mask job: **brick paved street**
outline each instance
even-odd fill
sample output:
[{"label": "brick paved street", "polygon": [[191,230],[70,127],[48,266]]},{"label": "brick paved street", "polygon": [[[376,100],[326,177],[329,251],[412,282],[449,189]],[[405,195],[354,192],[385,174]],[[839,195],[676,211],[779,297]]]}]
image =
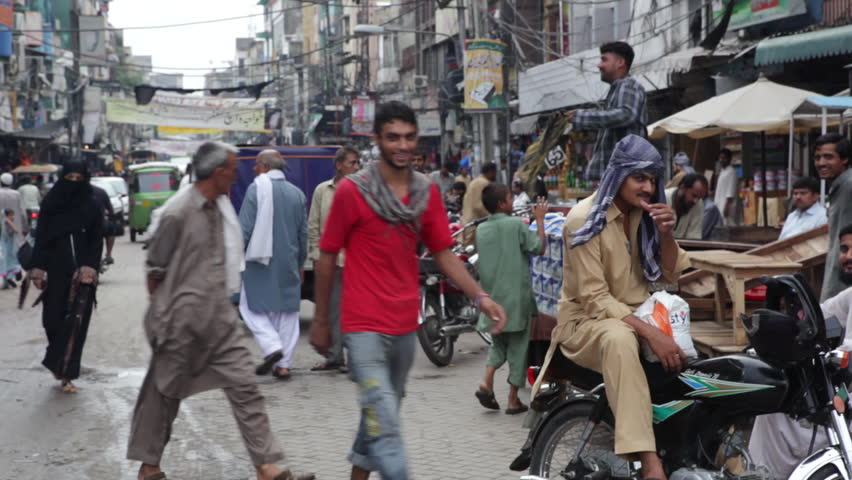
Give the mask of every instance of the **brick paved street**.
[{"label": "brick paved street", "polygon": [[[149,354],[140,323],[145,307],[142,266],[144,251],[124,238],[115,246],[117,263],[104,277],[83,360],[84,370],[77,395],[61,395],[52,376],[39,364],[45,343],[40,320],[40,308],[16,311],[17,290],[0,292],[0,413],[0,479],[133,479],[138,466],[124,459],[130,417]],[[520,476],[507,469],[527,433],[521,426],[524,417],[483,410],[472,396],[483,370],[486,348],[480,337],[469,333],[458,342],[454,365],[444,368],[434,367],[419,350],[409,383],[408,395],[403,404],[403,427],[414,479],[516,479]],[[349,465],[345,457],[353,437],[358,416],[354,385],[342,374],[309,372],[309,367],[319,360],[305,339],[313,305],[303,301],[302,338],[298,348],[293,380],[283,383],[268,377],[260,379],[275,435],[283,445],[288,461],[297,470],[314,470],[322,480],[348,478]],[[253,471],[222,392],[214,391],[193,397],[183,404],[163,461],[163,469],[174,479],[254,479]],[[506,404],[505,369],[498,373],[497,400]],[[36,298],[31,291],[29,304]]]}]

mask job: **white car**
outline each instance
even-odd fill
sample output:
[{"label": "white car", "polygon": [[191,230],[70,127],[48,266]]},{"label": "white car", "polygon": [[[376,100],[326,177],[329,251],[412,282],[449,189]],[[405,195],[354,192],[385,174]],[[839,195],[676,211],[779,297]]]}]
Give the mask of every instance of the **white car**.
[{"label": "white car", "polygon": [[92,179],[91,184],[105,191],[109,197],[114,214],[120,214],[123,216],[127,215],[130,211],[126,208],[121,195],[112,182],[94,181],[97,179]]},{"label": "white car", "polygon": [[[123,178],[119,177],[92,177],[91,183],[102,188],[112,197],[114,192],[117,195],[120,201],[120,206],[118,209],[114,204],[113,207],[116,212],[121,212],[126,219],[129,214],[129,196],[127,184]],[[104,187],[104,185],[108,185],[108,187]]]}]

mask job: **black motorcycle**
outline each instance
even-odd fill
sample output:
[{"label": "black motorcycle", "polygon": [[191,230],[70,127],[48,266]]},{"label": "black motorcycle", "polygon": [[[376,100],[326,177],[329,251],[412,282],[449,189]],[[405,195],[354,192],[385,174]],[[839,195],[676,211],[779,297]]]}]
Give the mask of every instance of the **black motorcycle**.
[{"label": "black motorcycle", "polygon": [[[757,415],[780,412],[813,425],[815,439],[818,428],[826,430],[830,445],[812,454],[801,462],[789,478],[795,480],[849,479],[852,472],[852,443],[845,416],[850,376],[847,367],[849,353],[836,350],[843,338],[843,327],[835,317],[825,318],[811,290],[798,274],[762,279],[768,288],[765,308],[741,317],[752,346],[746,354],[736,354],[691,362],[677,375],[666,374],[658,364],[644,364],[652,397],[654,430],[658,451],[670,480],[760,480],[773,478],[767,468],[753,463],[748,451],[744,433]],[[521,453],[510,466],[517,471],[529,469],[528,479],[571,479],[640,478],[638,467],[614,455],[614,421],[601,375],[570,362],[558,351],[549,367],[542,387],[531,406],[537,417]]]},{"label": "black motorcycle", "polygon": [[[434,365],[441,367],[449,365],[454,353],[454,343],[460,334],[476,331],[486,343],[491,344],[491,333],[477,331],[475,327],[479,318],[479,311],[472,300],[441,271],[430,256],[424,255],[419,259],[421,298],[420,327],[417,331],[418,340],[425,354]],[[475,264],[477,257],[472,246],[465,249],[460,243],[452,249],[475,279],[477,277]],[[484,217],[470,222],[453,234],[454,238],[463,234],[469,228],[474,228],[488,218]]]}]

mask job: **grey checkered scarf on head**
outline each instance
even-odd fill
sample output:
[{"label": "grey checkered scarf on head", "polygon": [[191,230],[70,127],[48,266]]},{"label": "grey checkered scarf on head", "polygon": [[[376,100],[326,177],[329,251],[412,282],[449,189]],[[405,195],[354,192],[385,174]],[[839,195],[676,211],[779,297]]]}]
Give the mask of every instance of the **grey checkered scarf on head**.
[{"label": "grey checkered scarf on head", "polygon": [[[656,191],[649,203],[666,203],[661,173],[663,168],[662,159],[656,148],[640,136],[630,134],[618,142],[596,193],[595,201],[584,223],[579,229],[572,233],[571,248],[585,244],[603,230],[607,223],[607,212],[618,193],[622,184],[627,177],[638,172],[648,173],[656,176]],[[638,248],[645,278],[650,281],[656,281],[661,277],[660,258],[660,242],[659,233],[653,220],[648,212],[643,212],[638,235]]]},{"label": "grey checkered scarf on head", "polygon": [[376,214],[392,225],[400,225],[410,229],[413,233],[419,233],[420,227],[419,219],[427,207],[430,193],[431,181],[425,174],[410,170],[409,196],[410,200],[408,204],[401,201],[393,192],[381,176],[378,167],[379,161],[371,163],[364,168],[346,177],[355,183],[368,205],[374,210]]}]

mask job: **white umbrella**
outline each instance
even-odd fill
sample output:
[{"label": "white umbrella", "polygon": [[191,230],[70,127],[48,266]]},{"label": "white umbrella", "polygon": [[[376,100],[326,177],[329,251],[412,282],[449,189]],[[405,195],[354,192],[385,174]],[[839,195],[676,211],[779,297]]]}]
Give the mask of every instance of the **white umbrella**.
[{"label": "white umbrella", "polygon": [[659,121],[647,127],[651,138],[663,138],[667,133],[686,134],[693,138],[702,138],[718,134],[725,130],[732,130],[742,132],[767,132],[786,131],[790,128],[791,115],[805,100],[818,94],[814,92],[790,87],[772,82],[762,76],[755,82],[746,86],[709,99]]}]

